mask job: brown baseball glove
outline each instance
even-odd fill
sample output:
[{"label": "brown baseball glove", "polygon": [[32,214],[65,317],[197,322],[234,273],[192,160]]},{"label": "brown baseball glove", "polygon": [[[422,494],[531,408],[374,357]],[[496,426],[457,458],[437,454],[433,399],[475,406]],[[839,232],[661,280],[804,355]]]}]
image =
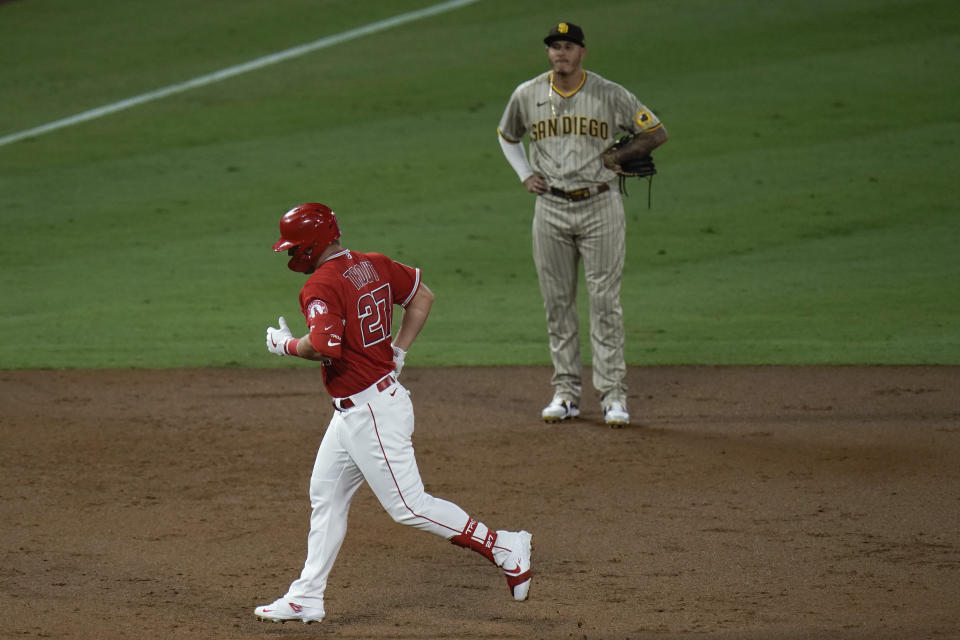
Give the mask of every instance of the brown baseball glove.
[{"label": "brown baseball glove", "polygon": [[619,184],[621,193],[628,195],[626,187],[626,178],[633,177],[648,178],[648,207],[652,185],[652,178],[657,172],[653,158],[649,153],[641,155],[626,155],[624,152],[636,135],[630,134],[622,137],[605,150],[602,157],[604,165],[619,175]]}]

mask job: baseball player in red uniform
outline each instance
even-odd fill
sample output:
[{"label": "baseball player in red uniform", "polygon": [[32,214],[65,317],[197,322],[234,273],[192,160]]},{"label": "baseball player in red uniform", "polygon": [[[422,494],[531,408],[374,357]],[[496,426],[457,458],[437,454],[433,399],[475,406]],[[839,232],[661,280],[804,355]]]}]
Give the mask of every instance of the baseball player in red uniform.
[{"label": "baseball player in red uniform", "polygon": [[[272,248],[289,253],[289,269],[310,275],[298,298],[309,333],[296,339],[281,316],[278,328],[267,328],[266,343],[270,353],[318,361],[322,366],[324,385],[332,397],[334,410],[319,448],[310,481],[311,512],[306,561],[300,575],[280,599],[255,609],[258,619],[275,622],[298,621],[309,623],[324,619],[324,594],[329,574],[346,533],[348,511],[355,492],[366,480],[381,504],[396,522],[427,531],[481,554],[503,571],[514,600],[526,600],[531,584],[531,535],[525,531],[494,531],[471,517],[458,505],[426,494],[417,466],[412,439],[415,419],[409,392],[398,380],[406,353],[426,322],[434,297],[421,278],[421,271],[376,253],[363,253],[341,248],[339,224],[333,211],[323,204],[307,203],[286,211],[280,222],[281,237]],[[391,344],[394,304],[404,308],[399,329]]]}]

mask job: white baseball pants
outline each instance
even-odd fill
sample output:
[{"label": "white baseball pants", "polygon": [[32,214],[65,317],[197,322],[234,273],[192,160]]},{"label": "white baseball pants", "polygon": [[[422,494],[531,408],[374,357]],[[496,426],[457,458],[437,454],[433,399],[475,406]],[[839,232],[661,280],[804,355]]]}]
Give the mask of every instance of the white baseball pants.
[{"label": "white baseball pants", "polygon": [[362,392],[369,401],[344,411],[335,411],[319,448],[310,481],[311,513],[307,557],[300,577],[291,584],[284,597],[303,605],[322,606],[327,580],[346,533],[349,507],[356,491],[366,480],[383,507],[396,522],[418,528],[449,539],[464,531],[470,519],[468,514],[456,504],[433,497],[425,492],[416,462],[412,439],[414,428],[414,413],[408,390],[397,382],[378,393]]}]

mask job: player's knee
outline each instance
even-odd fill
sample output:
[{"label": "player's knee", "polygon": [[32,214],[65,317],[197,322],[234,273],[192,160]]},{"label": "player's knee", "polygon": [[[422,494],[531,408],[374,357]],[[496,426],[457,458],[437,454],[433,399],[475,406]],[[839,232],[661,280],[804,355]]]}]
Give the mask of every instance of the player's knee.
[{"label": "player's knee", "polygon": [[591,311],[594,315],[605,316],[615,316],[621,313],[622,309],[618,295],[606,294],[594,295],[590,297],[590,303]]},{"label": "player's knee", "polygon": [[332,502],[333,491],[335,484],[329,481],[321,480],[315,478],[310,481],[309,494],[312,509],[316,509],[325,506]]},{"label": "player's knee", "polygon": [[415,525],[419,518],[415,511],[414,511],[405,504],[399,504],[397,505],[391,505],[387,510],[387,512],[393,520],[395,522],[402,525],[410,526]]},{"label": "player's knee", "polygon": [[424,512],[426,495],[421,493],[419,496],[407,496],[399,497],[386,507],[387,512],[396,523],[411,526],[415,526],[423,519],[420,514]]}]

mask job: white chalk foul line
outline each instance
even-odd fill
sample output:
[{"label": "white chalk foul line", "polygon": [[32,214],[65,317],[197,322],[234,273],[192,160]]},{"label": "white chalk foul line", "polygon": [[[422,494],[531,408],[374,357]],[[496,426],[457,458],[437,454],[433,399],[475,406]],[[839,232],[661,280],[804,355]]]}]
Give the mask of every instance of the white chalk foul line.
[{"label": "white chalk foul line", "polygon": [[152,91],[33,128],[0,137],[0,146],[98,118],[148,102],[196,88],[201,87],[338,44],[400,25],[472,4],[480,0],[452,0],[429,7],[402,14],[324,38],[189,80]]}]

